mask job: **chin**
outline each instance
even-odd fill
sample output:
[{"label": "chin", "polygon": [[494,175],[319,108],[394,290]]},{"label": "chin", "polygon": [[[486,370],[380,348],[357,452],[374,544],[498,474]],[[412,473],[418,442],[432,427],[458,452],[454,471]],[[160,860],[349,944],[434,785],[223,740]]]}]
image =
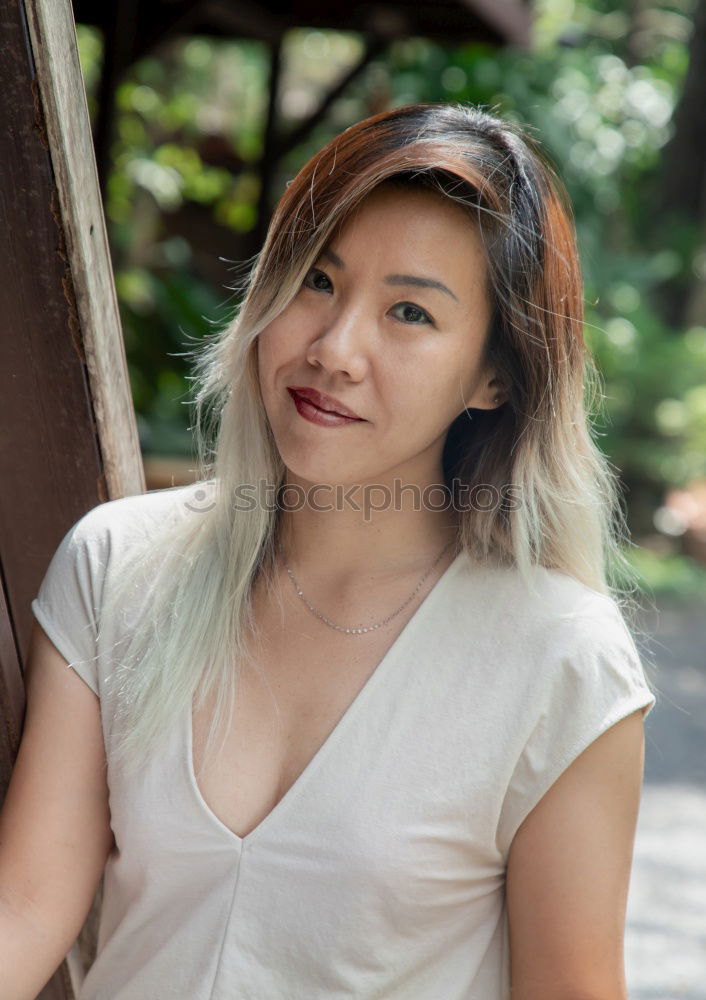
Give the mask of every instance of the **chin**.
[{"label": "chin", "polygon": [[304,457],[292,455],[282,454],[282,459],[287,470],[287,478],[291,481],[309,486],[317,485],[351,487],[357,484],[376,481],[376,470],[352,467],[350,462],[345,460],[345,456],[338,454],[331,461],[327,461],[321,456],[315,456],[310,453]]},{"label": "chin", "polygon": [[318,485],[334,487],[339,485],[347,488],[360,481],[360,478],[351,475],[350,467],[343,469],[337,474],[338,470],[333,466],[320,463],[289,463],[285,461],[285,465],[287,469],[287,479],[291,482],[298,483],[308,487]]}]

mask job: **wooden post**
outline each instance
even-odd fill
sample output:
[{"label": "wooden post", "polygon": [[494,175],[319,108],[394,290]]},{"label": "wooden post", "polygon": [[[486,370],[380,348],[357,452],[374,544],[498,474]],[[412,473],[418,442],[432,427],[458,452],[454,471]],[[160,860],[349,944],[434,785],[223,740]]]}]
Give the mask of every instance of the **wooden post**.
[{"label": "wooden post", "polygon": [[110,498],[143,491],[144,483],[137,432],[127,373],[126,361],[103,212],[99,191],[89,118],[79,59],[70,0],[25,0],[43,111],[74,288],[107,491]]},{"label": "wooden post", "polygon": [[[4,796],[24,717],[22,670],[31,624],[30,606],[49,560],[65,531],[86,511],[104,500],[143,491],[144,481],[119,320],[70,0],[0,0],[0,216],[0,580],[0,802]],[[81,978],[82,957],[94,954],[96,905],[70,958],[76,980]],[[66,963],[41,993],[42,1000],[70,1000],[73,994]]]}]

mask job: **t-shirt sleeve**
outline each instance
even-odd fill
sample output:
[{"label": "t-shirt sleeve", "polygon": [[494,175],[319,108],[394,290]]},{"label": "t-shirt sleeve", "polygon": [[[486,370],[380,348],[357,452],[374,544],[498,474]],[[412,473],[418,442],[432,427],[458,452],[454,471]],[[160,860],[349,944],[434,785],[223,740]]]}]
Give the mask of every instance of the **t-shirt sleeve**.
[{"label": "t-shirt sleeve", "polygon": [[106,556],[104,540],[90,528],[93,520],[91,511],[67,533],[55,553],[45,574],[37,596],[31,605],[35,618],[57,649],[95,694],[100,696],[98,680],[98,620],[102,575],[105,568]]},{"label": "t-shirt sleeve", "polygon": [[525,818],[559,777],[577,757],[605,731],[640,708],[646,718],[657,700],[647,681],[638,651],[616,604],[611,599],[601,597],[598,607],[590,614],[584,614],[558,627],[544,651],[545,661],[537,665],[537,677],[532,686],[527,712],[534,724],[521,748],[504,798],[498,831],[498,842],[504,852],[508,851],[515,833]]}]

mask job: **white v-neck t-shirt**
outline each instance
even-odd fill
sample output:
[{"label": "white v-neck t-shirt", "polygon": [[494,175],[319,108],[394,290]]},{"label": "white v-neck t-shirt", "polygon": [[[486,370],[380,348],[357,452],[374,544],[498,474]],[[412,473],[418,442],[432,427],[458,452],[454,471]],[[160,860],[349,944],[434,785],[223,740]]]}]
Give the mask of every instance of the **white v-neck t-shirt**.
[{"label": "white v-neck t-shirt", "polygon": [[514,569],[479,566],[461,552],[431,589],[318,752],[284,797],[253,831],[241,839],[217,819],[199,792],[192,764],[191,711],[185,712],[139,779],[127,782],[112,758],[114,706],[109,680],[121,639],[117,622],[99,619],[103,589],[120,576],[122,561],[168,517],[204,516],[206,489],[194,485],[109,502],[88,513],[68,534],[55,554],[32,608],[38,621],[64,658],[100,698],[115,846],[106,863],[97,955],[76,1000],[379,1000],[509,1000],[510,972],[504,881],[509,848],[520,823],[569,764],[607,728],[640,708],[647,714],[655,703],[634,644],[614,602],[562,573],[538,568],[532,594]]}]

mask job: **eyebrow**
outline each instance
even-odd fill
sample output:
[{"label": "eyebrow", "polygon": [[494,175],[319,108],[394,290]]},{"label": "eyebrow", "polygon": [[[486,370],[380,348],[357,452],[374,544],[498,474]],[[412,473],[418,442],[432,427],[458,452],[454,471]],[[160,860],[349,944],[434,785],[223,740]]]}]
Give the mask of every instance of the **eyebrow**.
[{"label": "eyebrow", "polygon": [[[443,293],[458,301],[457,297],[445,284],[438,280],[420,276],[405,274],[394,274],[385,276],[384,283],[390,286],[408,286],[433,289]],[[330,249],[326,248],[322,252],[322,257],[326,258],[332,265],[341,270],[345,270],[345,265],[341,258]]]},{"label": "eyebrow", "polygon": [[320,255],[325,258],[336,267],[341,270],[345,269],[345,265],[341,258],[331,250],[329,248],[325,248]]},{"label": "eyebrow", "polygon": [[386,285],[395,286],[409,286],[433,289],[445,293],[456,301],[458,301],[457,296],[444,284],[438,280],[419,276],[400,274],[387,275],[384,280]]}]

